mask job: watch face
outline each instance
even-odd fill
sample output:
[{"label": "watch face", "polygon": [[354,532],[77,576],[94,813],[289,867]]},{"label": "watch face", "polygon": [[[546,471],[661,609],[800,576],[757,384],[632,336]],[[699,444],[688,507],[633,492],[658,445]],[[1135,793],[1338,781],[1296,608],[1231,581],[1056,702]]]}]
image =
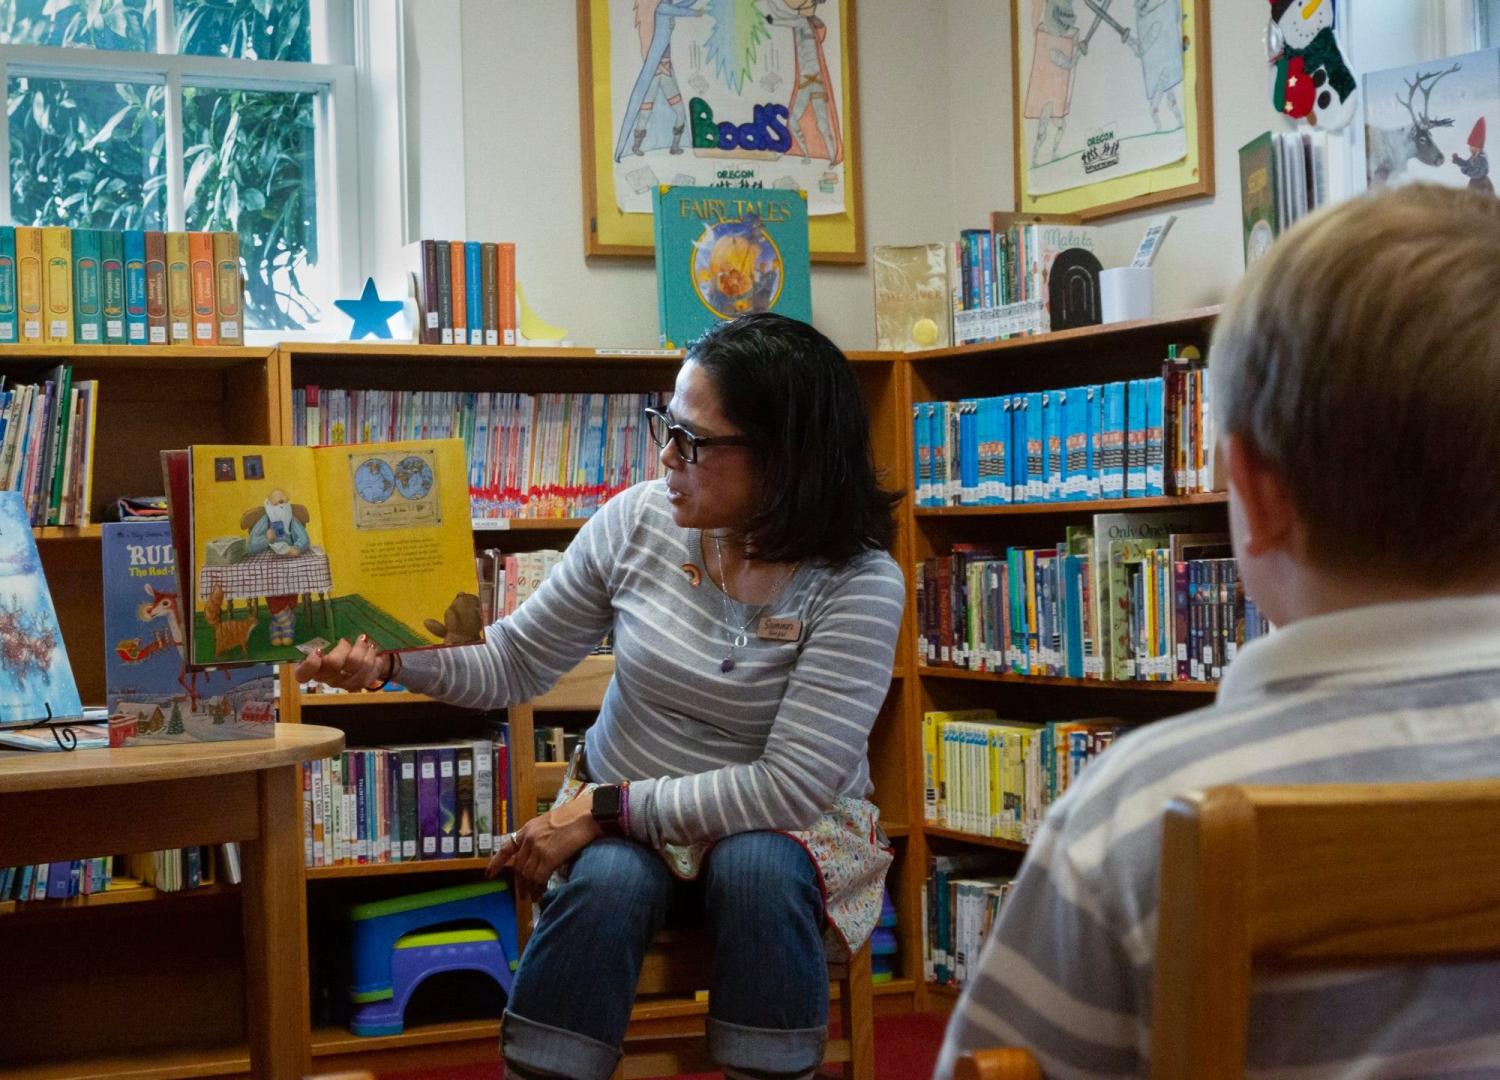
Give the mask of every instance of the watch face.
[{"label": "watch face", "polygon": [[592,817],[601,820],[608,820],[620,817],[620,788],[615,785],[602,785],[594,789],[592,808]]}]

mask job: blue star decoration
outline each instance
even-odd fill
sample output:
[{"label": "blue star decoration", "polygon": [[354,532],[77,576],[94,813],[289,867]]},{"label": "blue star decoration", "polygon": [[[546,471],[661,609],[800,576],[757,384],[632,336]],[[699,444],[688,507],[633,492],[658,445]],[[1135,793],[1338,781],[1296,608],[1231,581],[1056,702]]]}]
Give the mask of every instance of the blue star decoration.
[{"label": "blue star decoration", "polygon": [[387,321],[402,310],[403,305],[401,301],[379,299],[373,277],[367,278],[362,295],[357,299],[339,299],[334,301],[334,305],[354,321],[350,333],[350,340],[358,340],[369,334],[381,339],[392,339],[392,334]]}]

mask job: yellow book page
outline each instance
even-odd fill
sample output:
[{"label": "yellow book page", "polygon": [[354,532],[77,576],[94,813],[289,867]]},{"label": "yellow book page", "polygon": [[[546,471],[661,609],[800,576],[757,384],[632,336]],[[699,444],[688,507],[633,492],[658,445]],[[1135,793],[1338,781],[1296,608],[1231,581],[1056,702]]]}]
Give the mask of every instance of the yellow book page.
[{"label": "yellow book page", "polygon": [[193,662],[202,665],[256,661],[299,660],[303,655],[295,646],[316,637],[329,637],[329,607],[336,582],[331,570],[311,449],[303,447],[275,446],[198,445],[191,448],[194,566]]},{"label": "yellow book page", "polygon": [[322,528],[336,577],[335,592],[341,636],[364,632],[382,649],[405,649],[483,641],[472,539],[466,467],[462,440],[449,439],[322,447],[313,451],[324,516]]}]

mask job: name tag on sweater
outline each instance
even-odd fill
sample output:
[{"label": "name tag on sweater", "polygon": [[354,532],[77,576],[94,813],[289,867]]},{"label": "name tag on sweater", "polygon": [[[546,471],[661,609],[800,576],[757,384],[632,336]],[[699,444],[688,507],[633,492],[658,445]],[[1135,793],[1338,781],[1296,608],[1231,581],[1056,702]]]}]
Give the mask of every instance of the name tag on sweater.
[{"label": "name tag on sweater", "polygon": [[800,639],[802,632],[802,623],[800,619],[792,618],[779,618],[767,616],[760,619],[757,628],[757,637],[762,640],[785,641],[796,641]]}]

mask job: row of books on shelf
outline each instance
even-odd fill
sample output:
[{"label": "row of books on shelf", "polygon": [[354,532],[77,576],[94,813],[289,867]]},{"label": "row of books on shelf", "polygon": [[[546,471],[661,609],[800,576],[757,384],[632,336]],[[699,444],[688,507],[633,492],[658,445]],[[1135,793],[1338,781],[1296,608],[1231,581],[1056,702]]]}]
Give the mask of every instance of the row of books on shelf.
[{"label": "row of books on shelf", "polygon": [[926,884],[923,895],[923,970],[927,982],[957,988],[965,985],[972,970],[976,969],[983,946],[1013,886],[1014,875],[996,872],[995,860],[981,856],[929,856]]},{"label": "row of books on shelf", "polygon": [[1272,239],[1310,212],[1347,198],[1350,194],[1349,142],[1338,133],[1304,130],[1262,133],[1241,147],[1239,151],[1245,254],[1247,265],[1267,249]]},{"label": "row of books on shelf", "polygon": [[73,381],[73,368],[59,364],[39,383],[8,386],[0,375],[0,490],[20,492],[32,525],[89,525],[91,513],[92,483],[99,388],[96,380]]},{"label": "row of books on shelf", "polygon": [[1205,368],[1174,361],[1160,377],[990,397],[916,403],[913,407],[913,439],[917,505],[923,507],[978,506],[1183,495],[1215,490],[1214,434]]},{"label": "row of books on shelf", "polygon": [[1269,632],[1271,626],[1243,590],[1226,533],[1191,533],[1186,515],[1096,515],[1093,530],[1069,526],[1062,544],[1041,548],[1010,547],[1001,552],[970,544],[955,544],[948,555],[924,559],[916,581],[919,653],[928,665],[1021,675],[1122,681],[1217,682],[1245,644]]},{"label": "row of books on shelf", "polygon": [[495,851],[499,838],[514,828],[506,730],[501,726],[476,739],[346,750],[336,757],[303,763],[302,786],[305,860],[308,867],[487,857]]},{"label": "row of books on shelf", "polygon": [[589,516],[611,496],[640,481],[662,475],[656,447],[647,433],[643,409],[662,405],[661,393],[547,393],[367,390],[344,390],[311,385],[293,390],[293,435],[295,443],[321,445],[461,437],[465,445],[472,516],[479,520]]},{"label": "row of books on shelf", "polygon": [[0,226],[0,277],[0,344],[242,345],[243,341],[244,279],[241,268],[239,235],[233,232],[112,230]]},{"label": "row of books on shelf", "polygon": [[420,240],[419,296],[421,309],[421,343],[430,344],[517,345],[516,246],[509,242]]},{"label": "row of books on shelf", "polygon": [[561,561],[563,554],[560,550],[546,549],[523,552],[505,552],[494,548],[481,551],[476,557],[482,615],[485,626],[511,614],[530,596]]},{"label": "row of books on shelf", "polygon": [[139,885],[151,887],[162,893],[179,892],[217,883],[238,884],[241,879],[240,851],[236,841],[216,846],[195,846],[116,856],[110,856],[0,868],[0,902],[54,900],[89,896]]},{"label": "row of books on shelf", "polygon": [[924,712],[922,723],[924,819],[929,824],[976,835],[1030,844],[1047,810],[1081,774],[1085,767],[1127,729],[1114,720],[1060,721],[1041,723],[1000,721],[992,708]]}]

